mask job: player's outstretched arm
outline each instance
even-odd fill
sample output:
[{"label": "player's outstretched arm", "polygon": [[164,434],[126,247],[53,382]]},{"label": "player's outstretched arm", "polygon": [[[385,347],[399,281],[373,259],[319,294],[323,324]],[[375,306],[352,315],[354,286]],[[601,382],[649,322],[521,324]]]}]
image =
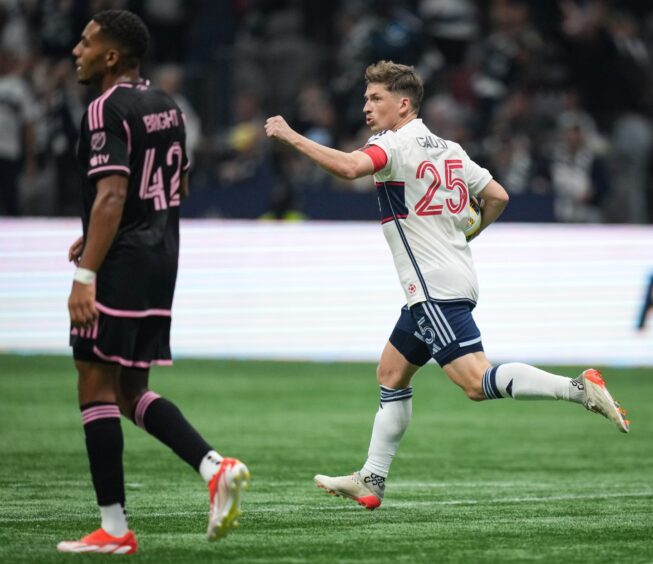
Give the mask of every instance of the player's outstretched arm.
[{"label": "player's outstretched arm", "polygon": [[479,194],[483,201],[481,226],[478,234],[495,221],[499,217],[506,207],[509,200],[509,196],[505,189],[496,181],[492,179]]},{"label": "player's outstretched arm", "polygon": [[313,141],[303,136],[292,129],[282,116],[275,116],[267,119],[265,126],[265,130],[268,137],[284,142],[306,156],[329,173],[340,178],[350,180],[374,174],[374,165],[371,157],[360,151],[355,151],[348,153],[327,147]]}]

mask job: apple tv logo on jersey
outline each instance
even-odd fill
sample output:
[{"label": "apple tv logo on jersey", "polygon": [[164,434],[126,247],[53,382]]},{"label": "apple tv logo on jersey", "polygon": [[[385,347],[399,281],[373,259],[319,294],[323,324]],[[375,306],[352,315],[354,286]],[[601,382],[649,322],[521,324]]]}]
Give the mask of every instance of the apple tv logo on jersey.
[{"label": "apple tv logo on jersey", "polygon": [[98,154],[100,155],[95,155],[91,157],[89,163],[91,167],[94,167],[108,163],[110,158],[108,154]]}]

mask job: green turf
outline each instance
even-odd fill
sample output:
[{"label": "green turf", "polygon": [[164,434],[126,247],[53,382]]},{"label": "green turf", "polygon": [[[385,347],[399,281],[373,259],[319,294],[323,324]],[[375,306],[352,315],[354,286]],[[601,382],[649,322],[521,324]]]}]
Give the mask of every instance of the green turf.
[{"label": "green turf", "polygon": [[[215,545],[204,539],[207,498],[200,478],[167,450],[129,422],[123,422],[126,446],[125,463],[130,521],[142,548],[130,562],[331,562],[552,562],[653,562],[653,373],[649,370],[605,370],[610,388],[629,410],[633,425],[630,435],[622,435],[605,419],[563,402],[470,402],[432,365],[416,376],[413,419],[393,467],[383,508],[370,513],[349,500],[327,496],[312,485],[313,473],[345,474],[359,468],[364,460],[378,397],[373,365],[195,361],[178,361],[173,368],[154,370],[152,388],[174,400],[195,425],[220,452],[242,458],[251,467],[253,484],[245,499],[241,528]],[[86,461],[71,360],[65,358],[0,356],[0,562],[84,562],[108,557],[57,554],[54,547],[58,540],[75,538],[99,525]],[[561,367],[560,374],[575,375],[578,370]]]}]

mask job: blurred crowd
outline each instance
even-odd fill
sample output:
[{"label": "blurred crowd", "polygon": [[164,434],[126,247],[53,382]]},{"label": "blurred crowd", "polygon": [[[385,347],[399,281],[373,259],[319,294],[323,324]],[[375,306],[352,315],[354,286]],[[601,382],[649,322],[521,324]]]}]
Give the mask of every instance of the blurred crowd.
[{"label": "blurred crowd", "polygon": [[75,149],[80,118],[92,94],[77,84],[70,52],[89,17],[101,8],[126,7],[142,15],[152,34],[152,46],[144,74],[175,97],[188,119],[188,148],[194,163],[189,200],[182,206],[185,215],[203,217],[368,219],[375,215],[373,183],[366,178],[346,187],[284,147],[266,140],[262,126],[266,116],[281,114],[300,132],[323,144],[349,150],[363,146],[368,137],[362,114],[365,66],[382,58],[416,66],[425,80],[426,92],[421,117],[437,135],[461,143],[473,159],[489,169],[513,196],[508,219],[526,221],[653,223],[653,2],[644,0],[334,0],[329,3],[291,0],[0,0],[0,215],[77,215],[80,180],[76,170]]}]

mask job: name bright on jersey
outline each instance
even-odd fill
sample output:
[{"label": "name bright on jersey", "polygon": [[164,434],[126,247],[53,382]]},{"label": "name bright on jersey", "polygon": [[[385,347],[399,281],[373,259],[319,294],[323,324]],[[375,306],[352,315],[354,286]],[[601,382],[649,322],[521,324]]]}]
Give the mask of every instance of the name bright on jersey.
[{"label": "name bright on jersey", "polygon": [[176,109],[172,109],[162,112],[154,113],[143,116],[143,120],[147,133],[168,129],[174,127],[179,127],[179,122],[180,124],[178,113]]}]

